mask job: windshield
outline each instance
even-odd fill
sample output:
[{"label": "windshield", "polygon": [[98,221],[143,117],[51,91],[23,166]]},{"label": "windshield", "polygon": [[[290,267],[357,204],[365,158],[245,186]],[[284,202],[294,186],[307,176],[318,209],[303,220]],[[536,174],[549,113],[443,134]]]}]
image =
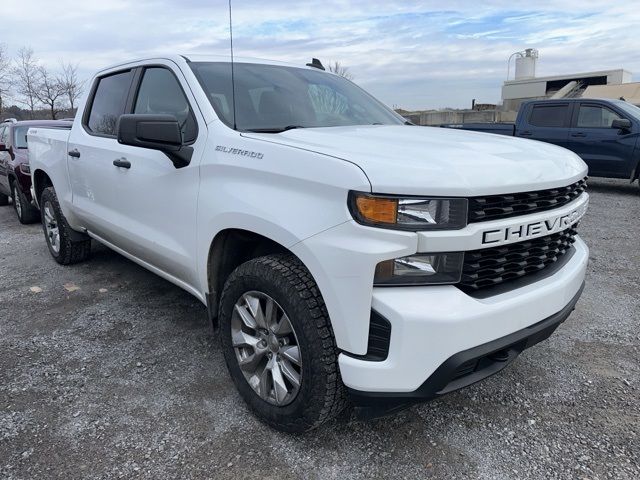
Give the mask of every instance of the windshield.
[{"label": "windshield", "polygon": [[616,102],[616,106],[617,106],[623,110],[637,120],[640,120],[640,108],[632,104],[625,102]]},{"label": "windshield", "polygon": [[[341,77],[320,71],[275,65],[240,63],[234,63],[236,123],[237,130],[276,133],[293,128],[325,127],[381,124],[386,125],[399,125],[404,123],[404,119],[351,82]],[[234,118],[231,79],[231,64],[227,62],[192,62],[190,65],[219,117],[225,124],[233,128]]]},{"label": "windshield", "polygon": [[27,149],[27,133],[30,127],[28,126],[24,126],[20,127],[14,127],[14,148],[23,149]]}]

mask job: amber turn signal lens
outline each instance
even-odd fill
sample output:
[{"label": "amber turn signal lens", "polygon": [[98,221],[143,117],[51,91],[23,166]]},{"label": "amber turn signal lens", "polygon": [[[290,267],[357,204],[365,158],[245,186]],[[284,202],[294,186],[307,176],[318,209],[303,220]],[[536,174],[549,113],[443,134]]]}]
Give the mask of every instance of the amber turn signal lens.
[{"label": "amber turn signal lens", "polygon": [[364,196],[360,196],[356,198],[356,205],[361,216],[366,220],[375,223],[395,224],[397,220],[398,204],[398,199]]}]

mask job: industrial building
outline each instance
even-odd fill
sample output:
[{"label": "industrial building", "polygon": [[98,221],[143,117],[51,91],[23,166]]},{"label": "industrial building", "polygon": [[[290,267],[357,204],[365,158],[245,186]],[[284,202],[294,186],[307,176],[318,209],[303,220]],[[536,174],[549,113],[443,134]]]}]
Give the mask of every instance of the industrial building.
[{"label": "industrial building", "polygon": [[[470,109],[435,110],[415,112],[400,112],[404,117],[419,125],[438,125],[452,123],[483,122],[514,122],[520,105],[526,100],[562,98],[599,98],[622,99],[640,106],[640,82],[631,83],[632,73],[621,68],[617,69],[541,77],[535,76],[539,55],[537,49],[527,49],[510,55],[508,63],[507,78],[502,87],[501,104],[492,108],[474,103],[474,107]],[[513,78],[511,78],[511,66],[513,58],[515,66]]]},{"label": "industrial building", "polygon": [[[516,56],[514,79],[507,79],[502,86],[502,111],[517,111],[522,102],[528,100],[551,98],[577,98],[581,97],[596,98],[619,98],[625,94],[638,96],[640,84],[631,84],[632,72],[622,69],[589,72],[543,77],[536,77],[536,69],[538,57],[538,51],[534,49],[527,49],[522,52],[517,52],[511,56]],[[627,89],[626,85],[635,85],[635,88]]]}]

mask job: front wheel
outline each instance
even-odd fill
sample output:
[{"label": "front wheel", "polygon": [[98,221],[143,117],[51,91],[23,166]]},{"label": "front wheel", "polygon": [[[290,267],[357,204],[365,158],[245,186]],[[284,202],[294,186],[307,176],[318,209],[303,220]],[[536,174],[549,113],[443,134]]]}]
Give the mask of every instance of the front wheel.
[{"label": "front wheel", "polygon": [[244,263],[231,274],[224,287],[220,305],[220,334],[224,356],[232,378],[241,396],[258,417],[276,429],[288,432],[303,432],[314,428],[338,415],[346,405],[346,393],[340,377],[337,360],[338,353],[326,308],[317,286],[307,269],[293,256],[284,254],[261,257]]},{"label": "front wheel", "polygon": [[58,264],[67,265],[80,262],[89,257],[91,249],[91,241],[89,237],[72,230],[63,214],[58,201],[56,193],[53,187],[48,187],[43,192],[40,200],[42,224],[48,248],[52,256]]}]

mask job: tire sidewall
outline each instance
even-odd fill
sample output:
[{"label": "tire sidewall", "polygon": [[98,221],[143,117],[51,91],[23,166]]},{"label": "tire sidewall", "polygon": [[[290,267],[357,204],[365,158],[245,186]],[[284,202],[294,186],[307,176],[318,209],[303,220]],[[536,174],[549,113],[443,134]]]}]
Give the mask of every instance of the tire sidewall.
[{"label": "tire sidewall", "polygon": [[[24,204],[22,200],[21,193],[15,181],[11,183],[11,195],[13,203],[14,212],[15,212],[20,222],[24,224]],[[17,202],[20,202],[21,211],[18,213]]]},{"label": "tire sidewall", "polygon": [[50,204],[52,213],[56,219],[59,231],[62,227],[61,216],[59,212],[59,207],[55,193],[52,189],[46,188],[43,193],[40,201],[41,205],[41,221],[46,243],[50,253],[56,260],[60,257],[63,251],[63,243],[61,240],[59,249],[57,253],[52,247],[47,232],[45,214],[46,205]]},{"label": "tire sidewall", "polygon": [[[220,306],[220,333],[224,356],[231,375],[242,397],[258,416],[281,428],[283,423],[290,423],[297,418],[312,425],[314,418],[304,418],[309,416],[309,404],[324,398],[323,384],[326,380],[322,378],[323,372],[317,370],[316,363],[321,359],[315,358],[318,349],[314,349],[312,341],[315,327],[306,302],[296,291],[291,291],[287,288],[289,283],[284,275],[280,275],[279,281],[273,281],[277,276],[277,270],[267,268],[264,264],[254,263],[249,269],[245,263],[233,273],[225,287]],[[300,389],[294,401],[284,406],[275,406],[260,398],[247,382],[237,360],[231,341],[231,318],[235,304],[243,294],[250,291],[261,291],[273,298],[287,314],[295,331],[300,350],[302,365],[302,379]]]},{"label": "tire sidewall", "polygon": [[[14,205],[14,209],[19,220],[23,224],[28,224],[36,222],[39,218],[39,213],[37,209],[33,207],[20,187],[17,181],[14,181],[12,185],[12,196]],[[19,215],[17,210],[16,201],[20,202],[21,212]]]}]

